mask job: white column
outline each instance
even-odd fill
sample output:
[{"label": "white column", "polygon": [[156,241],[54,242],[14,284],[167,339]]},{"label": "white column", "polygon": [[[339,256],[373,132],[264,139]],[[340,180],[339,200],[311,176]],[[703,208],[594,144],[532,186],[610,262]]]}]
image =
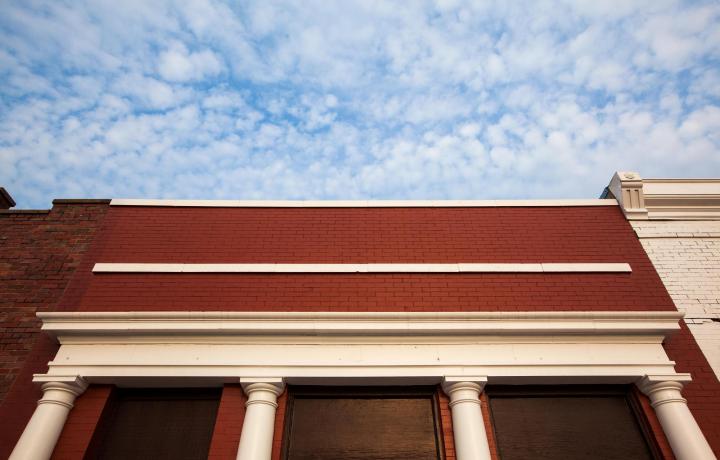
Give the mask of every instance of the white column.
[{"label": "white column", "polygon": [[716,459],[714,454],[687,405],[686,399],[682,397],[681,392],[684,382],[690,381],[690,374],[675,374],[673,375],[649,375],[645,377],[637,384],[641,391],[649,397],[659,421],[675,455],[678,460],[711,460]]},{"label": "white column", "polygon": [[445,377],[442,386],[444,391],[450,398],[449,406],[452,414],[453,434],[457,460],[489,460],[491,456],[484,424],[479,397],[487,382],[487,377]]},{"label": "white column", "polygon": [[50,458],[61,433],[70,410],[73,406],[76,397],[84,392],[88,384],[81,378],[77,376],[36,376],[34,382],[46,382],[42,384],[43,396],[38,402],[37,407],[10,456],[8,460],[46,460]]},{"label": "white column", "polygon": [[277,397],[284,391],[284,385],[281,378],[241,378],[240,381],[244,391],[248,397],[237,457],[238,460],[271,460],[275,417],[277,405]]}]

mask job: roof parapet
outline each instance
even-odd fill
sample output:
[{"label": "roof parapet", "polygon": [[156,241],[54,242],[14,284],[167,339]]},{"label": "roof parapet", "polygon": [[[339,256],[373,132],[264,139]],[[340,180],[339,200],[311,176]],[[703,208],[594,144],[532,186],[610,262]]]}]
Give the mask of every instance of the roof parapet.
[{"label": "roof parapet", "polygon": [[0,209],[9,209],[15,206],[17,204],[14,200],[4,187],[0,187]]},{"label": "roof parapet", "polygon": [[644,179],[636,172],[617,171],[613,176],[607,188],[614,198],[616,198],[628,220],[720,220],[720,179]]}]

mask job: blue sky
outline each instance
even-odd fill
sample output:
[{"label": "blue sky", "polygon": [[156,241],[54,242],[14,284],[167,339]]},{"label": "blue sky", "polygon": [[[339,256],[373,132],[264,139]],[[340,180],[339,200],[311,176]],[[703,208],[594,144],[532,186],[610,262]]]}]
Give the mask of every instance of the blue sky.
[{"label": "blue sky", "polygon": [[720,177],[720,3],[616,0],[459,2],[387,1],[208,2],[198,1],[21,1],[4,1],[0,6],[0,181],[23,207],[47,208],[54,197],[114,197],[262,199],[457,199],[597,197],[615,170],[636,170],[646,177]]}]

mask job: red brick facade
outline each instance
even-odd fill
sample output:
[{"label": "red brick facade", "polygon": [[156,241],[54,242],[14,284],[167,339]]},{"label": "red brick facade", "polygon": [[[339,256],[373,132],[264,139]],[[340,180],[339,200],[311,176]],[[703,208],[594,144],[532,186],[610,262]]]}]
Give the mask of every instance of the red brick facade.
[{"label": "red brick facade", "polygon": [[240,438],[245,412],[245,404],[247,399],[242,389],[239,384],[229,384],[224,386],[219,406],[208,457],[211,460],[235,460],[237,455],[238,441]]},{"label": "red brick facade", "polygon": [[[459,311],[640,310],[671,310],[675,307],[632,230],[617,207],[581,207],[436,208],[168,208],[112,207],[107,217],[107,232],[74,280],[60,307],[89,311],[136,310],[263,310],[412,311],[455,310]],[[175,263],[442,263],[481,262],[494,263],[557,262],[627,262],[633,266],[630,274],[341,274],[91,274],[93,262],[141,262]]]},{"label": "red brick facade", "polygon": [[[0,416],[8,426],[0,436],[0,457],[8,454],[40,396],[29,380],[55,354],[55,344],[37,333],[36,310],[90,311],[165,310],[306,311],[566,311],[675,310],[674,306],[645,252],[618,207],[611,206],[471,208],[189,208],[127,207],[98,204],[57,204],[49,214],[0,214],[0,239],[11,250],[0,253],[0,276],[12,282],[0,287],[7,295],[0,298],[3,326],[12,332],[0,351],[6,392],[15,375],[19,380],[0,408]],[[629,262],[632,273],[535,274],[147,274],[91,273],[93,265],[98,262],[233,263],[426,263]],[[720,454],[720,385],[685,327],[664,345],[678,372],[691,372],[694,380],[684,391],[694,414],[715,452]],[[88,448],[90,433],[109,391],[92,387],[77,402],[53,458],[81,458],[81,451]],[[244,414],[245,397],[237,384],[224,387],[210,449],[210,459],[235,458]],[[440,392],[440,414],[446,458],[455,459],[448,399]],[[272,459],[280,459],[286,396],[280,397]],[[492,454],[497,457],[491,426],[485,416]],[[656,431],[663,454],[672,457],[665,439]],[[649,423],[659,429],[653,413]]]},{"label": "red brick facade", "polygon": [[74,407],[69,416],[52,456],[52,460],[65,460],[82,459],[90,451],[93,437],[104,412],[110,403],[113,387],[109,385],[94,385],[89,387],[81,397],[77,399]]},{"label": "red brick facade", "polygon": [[702,352],[686,325],[681,322],[682,330],[665,342],[664,347],[670,359],[676,362],[676,372],[690,372],[693,379],[683,390],[683,396],[688,400],[688,404],[693,414],[714,451],[716,456],[720,458],[720,384]]}]

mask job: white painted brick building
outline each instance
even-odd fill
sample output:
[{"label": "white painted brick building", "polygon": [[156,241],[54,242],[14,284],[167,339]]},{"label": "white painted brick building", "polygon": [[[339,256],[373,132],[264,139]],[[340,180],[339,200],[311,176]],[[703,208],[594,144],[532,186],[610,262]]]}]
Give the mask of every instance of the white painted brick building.
[{"label": "white painted brick building", "polygon": [[643,179],[636,173],[619,172],[615,174],[608,188],[611,194],[616,197],[679,310],[686,314],[685,320],[717,376],[720,377],[720,179]]}]

